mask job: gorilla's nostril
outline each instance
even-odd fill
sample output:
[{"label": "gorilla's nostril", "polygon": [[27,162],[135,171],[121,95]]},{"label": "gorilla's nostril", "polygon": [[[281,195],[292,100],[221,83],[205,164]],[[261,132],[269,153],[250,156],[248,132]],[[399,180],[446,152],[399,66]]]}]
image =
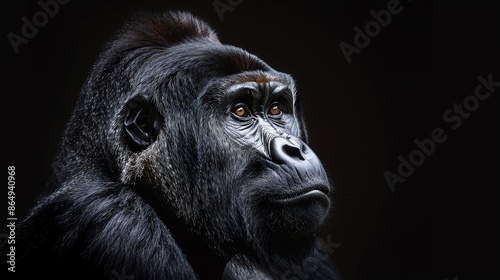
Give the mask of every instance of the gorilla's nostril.
[{"label": "gorilla's nostril", "polygon": [[299,161],[306,161],[305,154],[303,151],[305,145],[298,139],[294,137],[286,136],[288,137],[274,137],[271,141],[269,147],[270,151],[270,155],[273,161],[277,163],[291,163],[295,164]]},{"label": "gorilla's nostril", "polygon": [[305,159],[302,154],[302,152],[300,148],[300,146],[284,145],[283,148],[284,153],[289,156],[295,159],[304,160],[306,160]]}]

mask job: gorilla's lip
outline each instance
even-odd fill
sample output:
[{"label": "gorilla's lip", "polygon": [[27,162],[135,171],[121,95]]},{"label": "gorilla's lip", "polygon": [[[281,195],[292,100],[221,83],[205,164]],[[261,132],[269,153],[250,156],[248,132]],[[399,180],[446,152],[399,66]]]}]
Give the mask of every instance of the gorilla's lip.
[{"label": "gorilla's lip", "polygon": [[300,191],[291,193],[276,197],[272,200],[277,204],[284,205],[289,205],[298,203],[303,202],[306,200],[320,200],[329,201],[330,199],[328,195],[329,191],[328,187],[321,185],[315,185],[304,189]]}]

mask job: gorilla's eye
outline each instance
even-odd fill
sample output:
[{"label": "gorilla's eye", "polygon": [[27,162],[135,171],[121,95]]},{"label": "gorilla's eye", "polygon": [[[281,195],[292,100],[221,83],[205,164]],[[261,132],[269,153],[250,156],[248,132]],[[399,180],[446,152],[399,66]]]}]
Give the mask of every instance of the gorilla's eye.
[{"label": "gorilla's eye", "polygon": [[235,116],[240,117],[246,117],[248,116],[248,112],[245,106],[240,104],[237,105],[232,108],[232,112]]},{"label": "gorilla's eye", "polygon": [[268,114],[274,116],[280,116],[282,114],[282,110],[279,104],[276,103],[270,106]]}]

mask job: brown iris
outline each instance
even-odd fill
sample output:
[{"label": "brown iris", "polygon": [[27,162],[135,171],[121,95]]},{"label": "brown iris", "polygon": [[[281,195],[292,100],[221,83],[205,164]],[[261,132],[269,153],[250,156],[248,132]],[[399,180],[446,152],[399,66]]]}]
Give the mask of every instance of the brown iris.
[{"label": "brown iris", "polygon": [[247,111],[246,110],[243,106],[240,105],[233,108],[233,112],[236,116],[241,117],[243,117],[247,115]]},{"label": "brown iris", "polygon": [[275,104],[273,105],[269,108],[269,113],[270,115],[274,115],[276,116],[281,114],[282,112],[280,107],[278,106],[280,105]]}]

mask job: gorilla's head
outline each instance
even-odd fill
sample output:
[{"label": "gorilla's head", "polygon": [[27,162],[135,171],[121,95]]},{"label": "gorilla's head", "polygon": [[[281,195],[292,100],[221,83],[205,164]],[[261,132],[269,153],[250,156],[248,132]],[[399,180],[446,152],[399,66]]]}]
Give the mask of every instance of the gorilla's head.
[{"label": "gorilla's head", "polygon": [[[324,169],[318,158],[307,144],[307,135],[293,79],[288,75],[276,71],[255,56],[237,47],[221,44],[214,33],[207,25],[188,14],[175,12],[157,16],[139,17],[127,25],[108,46],[96,64],[85,86],[64,140],[63,148],[56,163],[74,171],[62,175],[76,179],[92,175],[94,180],[118,181],[134,188],[153,206],[166,222],[200,237],[221,255],[228,258],[237,251],[262,259],[275,254],[300,252],[310,247],[329,213],[331,187]],[[82,167],[82,157],[87,163]]]}]

